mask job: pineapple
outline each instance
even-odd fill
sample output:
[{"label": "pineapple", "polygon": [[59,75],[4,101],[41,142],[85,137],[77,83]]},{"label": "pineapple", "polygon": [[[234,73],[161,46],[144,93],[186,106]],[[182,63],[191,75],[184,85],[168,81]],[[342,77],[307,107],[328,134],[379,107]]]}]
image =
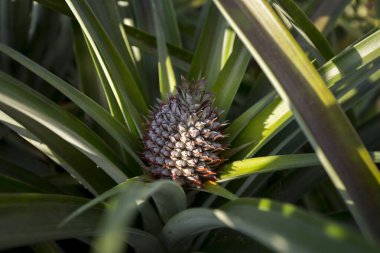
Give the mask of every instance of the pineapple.
[{"label": "pineapple", "polygon": [[177,89],[177,93],[173,95],[168,96],[166,103],[160,102],[153,110],[150,120],[148,119],[146,133],[143,141],[144,145],[143,159],[150,165],[145,169],[155,178],[165,178],[174,180],[184,187],[192,187],[201,188],[206,181],[217,181],[216,170],[225,160],[218,156],[225,148],[221,142],[225,136],[222,131],[226,124],[219,122],[221,112],[213,108],[213,103],[214,97],[211,93],[204,91],[205,79],[191,82],[182,77],[182,83]]}]

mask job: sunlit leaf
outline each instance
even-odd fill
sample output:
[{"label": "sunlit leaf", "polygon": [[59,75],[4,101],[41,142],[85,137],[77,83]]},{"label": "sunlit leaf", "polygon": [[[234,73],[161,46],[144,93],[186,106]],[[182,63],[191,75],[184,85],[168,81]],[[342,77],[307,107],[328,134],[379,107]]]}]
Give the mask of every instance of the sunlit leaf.
[{"label": "sunlit leaf", "polygon": [[[373,218],[380,209],[380,174],[367,151],[355,132],[332,94],[327,88],[325,83],[290,34],[282,24],[267,2],[252,2],[243,0],[238,2],[220,1],[214,1],[234,29],[286,103],[292,107],[295,117],[314,148],[324,167],[337,188],[348,202],[355,203],[349,207],[363,230],[374,238],[379,238],[380,223],[374,225]],[[252,31],[260,32],[262,36],[253,36]],[[360,194],[356,189],[363,189],[364,194]],[[279,68],[278,61],[283,63]],[[265,16],[265,22],[263,22],[262,16]],[[372,199],[376,198],[376,204]],[[371,199],[367,198],[370,194]]]},{"label": "sunlit leaf", "polygon": [[182,252],[188,250],[189,240],[193,239],[196,234],[218,228],[226,227],[240,232],[260,242],[271,249],[280,252],[320,252],[321,247],[326,252],[377,252],[378,248],[363,240],[361,236],[328,220],[322,219],[307,213],[289,204],[282,204],[266,199],[238,199],[227,204],[220,209],[210,210],[211,209],[197,208],[189,209],[180,213],[175,216],[167,223],[162,232],[162,238],[170,252]]}]

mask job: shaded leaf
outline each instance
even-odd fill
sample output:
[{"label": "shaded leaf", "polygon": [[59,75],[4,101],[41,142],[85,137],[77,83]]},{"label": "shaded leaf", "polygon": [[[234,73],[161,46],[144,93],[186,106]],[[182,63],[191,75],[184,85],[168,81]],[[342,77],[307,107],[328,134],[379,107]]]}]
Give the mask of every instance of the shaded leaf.
[{"label": "shaded leaf", "polygon": [[125,166],[116,156],[104,142],[81,122],[76,118],[30,88],[3,73],[0,76],[0,105],[0,109],[12,117],[12,110],[23,114],[43,125],[63,138],[74,146],[95,162],[105,172],[117,182],[121,182],[126,179],[126,175],[122,172]]}]

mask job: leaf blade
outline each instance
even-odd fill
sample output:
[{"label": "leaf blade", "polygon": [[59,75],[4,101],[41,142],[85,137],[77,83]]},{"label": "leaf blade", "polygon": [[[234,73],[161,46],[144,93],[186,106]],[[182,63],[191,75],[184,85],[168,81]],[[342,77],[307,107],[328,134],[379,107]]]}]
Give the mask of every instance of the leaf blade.
[{"label": "leaf blade", "polygon": [[190,239],[197,234],[217,228],[227,227],[243,233],[272,249],[279,252],[318,252],[322,246],[326,252],[376,252],[379,248],[364,240],[359,235],[328,220],[312,215],[301,210],[290,204],[283,204],[267,199],[249,199],[242,198],[231,202],[218,209],[193,208],[182,212],[175,216],[165,225],[160,236],[168,248],[175,252],[182,252],[189,249],[183,247]]},{"label": "leaf blade", "polygon": [[[373,238],[380,240],[380,221],[377,225],[372,222],[376,212],[380,211],[380,192],[379,188],[380,174],[367,151],[322,79],[286,29],[281,23],[267,2],[256,2],[242,0],[234,3],[222,0],[216,1],[219,8],[267,75],[281,96],[287,103],[291,104],[297,120],[310,140],[330,177],[343,196],[348,202],[354,200],[355,206],[348,205],[363,230]],[[365,197],[369,195],[376,196],[376,203]],[[259,32],[264,36],[253,36],[252,30]],[[356,189],[363,189],[364,195],[360,194]],[[329,131],[320,132],[328,126]],[[281,66],[276,62],[280,57]],[[317,112],[310,115],[310,111]],[[346,159],[350,158],[349,164]],[[357,168],[361,168],[359,173]]]},{"label": "leaf blade", "polygon": [[51,85],[56,88],[78,105],[81,108],[110,134],[119,142],[132,158],[142,167],[143,164],[139,157],[135,154],[135,150],[139,150],[137,143],[136,137],[129,133],[128,129],[111,117],[112,116],[95,102],[74,88],[69,84],[44,68],[16,51],[1,43],[0,44],[0,51],[4,53],[30,70],[39,76]]},{"label": "leaf blade", "polygon": [[17,111],[29,117],[43,125],[63,138],[81,151],[98,165],[117,182],[121,182],[127,178],[122,170],[125,166],[105,144],[102,140],[77,119],[53,103],[22,83],[3,73],[0,76],[0,80],[2,84],[0,88],[0,94],[1,100],[0,104],[3,111],[10,107],[9,114],[13,110]]},{"label": "leaf blade", "polygon": [[159,82],[160,86],[161,100],[166,101],[167,95],[173,93],[175,90],[176,84],[176,80],[175,75],[170,56],[168,54],[166,46],[165,33],[164,33],[162,23],[158,14],[158,9],[155,0],[151,0],[155,32],[157,40],[158,62]]},{"label": "leaf blade", "polygon": [[[288,169],[293,169],[313,166],[317,166],[322,165],[315,154],[290,154],[288,155],[279,155],[260,157],[256,157],[248,159],[237,161],[227,164],[221,168],[222,173],[218,182],[221,182],[237,178],[254,174],[271,172]],[[379,158],[380,152],[371,152],[371,155],[376,163],[380,163],[380,159]]]},{"label": "leaf blade", "polygon": [[79,206],[85,203],[86,199],[76,197],[60,195],[38,194],[0,194],[0,222],[1,226],[0,233],[0,248],[3,249],[35,243],[43,241],[93,235],[97,233],[97,221],[101,216],[103,209],[98,207],[90,209],[85,216],[79,218],[65,228],[57,229],[57,225],[66,215]]}]

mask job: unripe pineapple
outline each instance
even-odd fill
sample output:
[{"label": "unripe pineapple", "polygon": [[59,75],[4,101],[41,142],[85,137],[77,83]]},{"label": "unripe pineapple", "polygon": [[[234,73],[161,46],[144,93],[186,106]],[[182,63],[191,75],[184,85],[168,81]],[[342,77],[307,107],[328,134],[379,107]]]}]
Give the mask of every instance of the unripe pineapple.
[{"label": "unripe pineapple", "polygon": [[214,98],[212,94],[204,91],[205,79],[191,82],[182,77],[182,83],[177,89],[177,94],[169,96],[166,103],[161,102],[155,107],[150,120],[148,122],[146,132],[144,139],[144,150],[143,157],[149,164],[148,171],[156,178],[170,178],[178,182],[184,187],[202,187],[203,183],[207,181],[217,181],[216,170],[224,160],[219,157],[219,153],[224,150],[221,140],[225,137],[221,132],[225,124],[219,122],[220,113],[212,106]]}]

